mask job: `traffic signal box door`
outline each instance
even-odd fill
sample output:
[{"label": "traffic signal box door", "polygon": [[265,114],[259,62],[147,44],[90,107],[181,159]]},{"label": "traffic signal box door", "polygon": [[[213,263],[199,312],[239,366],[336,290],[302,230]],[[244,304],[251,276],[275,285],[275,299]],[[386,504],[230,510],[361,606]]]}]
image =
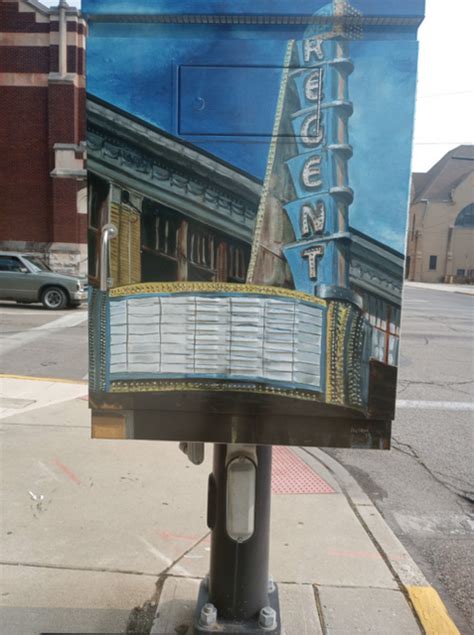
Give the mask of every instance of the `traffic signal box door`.
[{"label": "traffic signal box door", "polygon": [[416,31],[423,14],[422,0],[323,2],[319,0],[201,1],[188,2],[83,0],[89,22],[88,65],[89,274],[90,278],[90,401],[94,437],[378,448],[388,448],[395,401],[417,53]]}]

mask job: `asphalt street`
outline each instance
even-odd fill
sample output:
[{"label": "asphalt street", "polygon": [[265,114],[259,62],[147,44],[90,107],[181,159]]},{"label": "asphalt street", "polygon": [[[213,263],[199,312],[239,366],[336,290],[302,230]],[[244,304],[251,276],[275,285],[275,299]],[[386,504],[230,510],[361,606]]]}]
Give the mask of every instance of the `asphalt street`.
[{"label": "asphalt street", "polygon": [[83,305],[77,309],[58,311],[47,311],[40,305],[18,305],[14,303],[2,302],[0,306],[0,365],[2,373],[30,376],[81,380],[86,377],[88,359],[87,336],[87,306]]},{"label": "asphalt street", "polygon": [[[474,628],[472,616],[472,601],[474,506],[473,431],[474,413],[462,404],[472,404],[474,392],[474,338],[473,334],[474,296],[415,288],[406,288],[403,307],[401,352],[398,399],[406,407],[398,407],[392,431],[392,450],[388,452],[345,450],[330,451],[332,455],[349,470],[373,501],[430,582],[437,588],[459,625],[464,621],[466,633]],[[436,409],[425,402],[434,402],[449,402]]]},{"label": "asphalt street", "polygon": [[[474,627],[472,619],[473,532],[474,528],[473,421],[472,401],[474,392],[473,373],[474,345],[473,335],[474,297],[462,294],[406,287],[403,315],[402,340],[397,417],[393,425],[393,446],[390,452],[343,450],[330,451],[356,478],[433,585],[437,588],[464,634]],[[85,308],[51,313],[39,307],[1,303],[0,308],[1,372],[7,374],[83,380],[87,372],[87,313]]]}]

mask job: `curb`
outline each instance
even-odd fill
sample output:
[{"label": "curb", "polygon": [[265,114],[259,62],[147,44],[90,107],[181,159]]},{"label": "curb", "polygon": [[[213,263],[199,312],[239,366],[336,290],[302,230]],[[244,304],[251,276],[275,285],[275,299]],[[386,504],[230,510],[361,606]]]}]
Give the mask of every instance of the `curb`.
[{"label": "curb", "polygon": [[300,448],[297,453],[308,462],[309,456],[320,463],[335,477],[354,512],[393,574],[411,607],[425,635],[460,635],[460,632],[449,615],[448,611],[436,590],[429,584],[424,575],[402,544],[387,524],[383,517],[372,502],[349,472],[338,462],[323,451],[316,448]]},{"label": "curb", "polygon": [[456,293],[469,296],[474,296],[474,290],[473,286],[468,284],[464,285],[451,285],[447,283],[426,283],[415,281],[410,281],[404,280],[404,287],[410,288],[414,288],[429,289],[427,290],[446,292]]}]

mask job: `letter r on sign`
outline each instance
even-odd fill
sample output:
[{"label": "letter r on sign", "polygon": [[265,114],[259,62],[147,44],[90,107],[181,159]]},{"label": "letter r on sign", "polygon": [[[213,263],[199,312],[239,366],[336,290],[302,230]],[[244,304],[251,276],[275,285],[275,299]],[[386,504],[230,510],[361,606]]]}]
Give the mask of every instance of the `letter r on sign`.
[{"label": "letter r on sign", "polygon": [[312,38],[304,41],[304,62],[309,63],[314,60],[310,59],[314,56],[316,61],[321,61],[324,57],[324,53],[322,47],[322,40],[317,38]]}]

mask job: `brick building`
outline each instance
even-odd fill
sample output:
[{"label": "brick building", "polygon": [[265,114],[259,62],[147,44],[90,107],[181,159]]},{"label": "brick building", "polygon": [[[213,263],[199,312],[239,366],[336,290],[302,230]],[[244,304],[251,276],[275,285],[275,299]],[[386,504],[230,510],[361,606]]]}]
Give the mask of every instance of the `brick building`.
[{"label": "brick building", "polygon": [[55,270],[74,273],[85,272],[87,253],[87,209],[85,159],[85,23],[77,9],[60,0],[58,7],[48,8],[36,0],[0,0],[0,193],[0,250],[18,250],[39,253]]}]

